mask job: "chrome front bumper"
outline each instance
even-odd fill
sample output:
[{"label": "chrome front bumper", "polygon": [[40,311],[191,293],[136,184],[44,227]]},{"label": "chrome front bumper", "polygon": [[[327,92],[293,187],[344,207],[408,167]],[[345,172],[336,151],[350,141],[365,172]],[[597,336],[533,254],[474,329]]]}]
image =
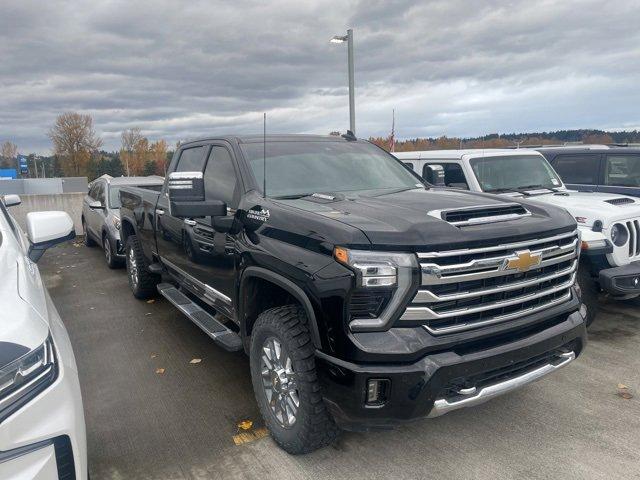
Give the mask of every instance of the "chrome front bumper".
[{"label": "chrome front bumper", "polygon": [[473,388],[460,390],[461,399],[453,401],[445,399],[437,399],[428,417],[433,418],[438,417],[455,410],[462,408],[478,405],[540,379],[548,374],[553,372],[567,365],[577,357],[574,351],[560,354],[556,360],[519,376],[501,382],[486,386],[480,389]]}]

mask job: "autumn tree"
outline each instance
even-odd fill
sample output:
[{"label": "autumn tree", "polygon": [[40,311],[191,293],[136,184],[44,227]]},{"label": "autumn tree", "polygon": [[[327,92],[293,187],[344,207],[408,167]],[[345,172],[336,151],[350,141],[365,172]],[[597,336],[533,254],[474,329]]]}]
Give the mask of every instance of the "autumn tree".
[{"label": "autumn tree", "polygon": [[18,151],[18,147],[13,143],[9,141],[5,141],[0,148],[0,167],[5,168],[15,168],[15,160],[17,156]]},{"label": "autumn tree", "polygon": [[153,174],[164,176],[166,172],[167,166],[167,161],[168,145],[166,141],[161,139],[155,142],[150,145],[150,156],[149,160],[155,165]]},{"label": "autumn tree", "polygon": [[48,135],[52,142],[55,155],[59,157],[64,174],[68,176],[77,176],[86,175],[86,168],[93,153],[97,151],[102,144],[102,140],[97,135],[93,126],[93,120],[91,116],[74,112],[67,112],[58,116]]},{"label": "autumn tree", "polygon": [[138,145],[143,139],[140,128],[135,127],[123,131],[121,135],[121,144],[120,157],[123,164],[127,176],[131,176],[131,163],[139,163],[133,157]]}]

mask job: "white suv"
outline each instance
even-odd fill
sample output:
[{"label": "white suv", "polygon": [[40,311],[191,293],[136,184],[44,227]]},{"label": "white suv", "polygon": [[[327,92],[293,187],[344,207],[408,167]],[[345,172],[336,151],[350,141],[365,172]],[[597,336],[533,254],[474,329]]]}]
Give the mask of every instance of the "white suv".
[{"label": "white suv", "polygon": [[0,480],[87,479],[87,454],[84,416],[76,363],[67,332],[43,283],[35,263],[46,249],[55,244],[75,237],[72,219],[65,212],[32,212],[27,215],[27,233],[26,237],[6,209],[21,202],[15,194],[0,198],[0,303],[0,425]]},{"label": "white suv", "polygon": [[522,197],[566,208],[576,220],[582,239],[582,254],[577,276],[583,295],[583,300],[589,309],[588,324],[593,320],[597,307],[597,295],[601,289],[616,298],[640,300],[640,199],[617,194],[572,191],[567,189],[561,179],[541,153],[526,149],[475,149],[471,150],[452,150],[403,152],[393,153],[396,157],[431,183],[449,187],[509,196]]}]

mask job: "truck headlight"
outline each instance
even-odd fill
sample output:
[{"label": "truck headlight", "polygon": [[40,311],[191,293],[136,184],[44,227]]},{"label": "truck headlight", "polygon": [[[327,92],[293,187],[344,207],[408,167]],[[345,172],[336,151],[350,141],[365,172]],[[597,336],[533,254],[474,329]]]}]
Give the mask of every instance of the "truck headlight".
[{"label": "truck headlight", "polygon": [[627,242],[629,237],[629,233],[626,227],[619,223],[617,223],[612,226],[610,234],[611,240],[613,244],[619,247],[624,246]]},{"label": "truck headlight", "polygon": [[7,417],[55,381],[57,374],[57,368],[56,357],[51,336],[41,346],[0,369],[0,421]]},{"label": "truck headlight", "polygon": [[356,318],[351,320],[349,325],[352,331],[367,331],[384,330],[389,328],[394,313],[398,310],[399,306],[412,287],[413,272],[419,268],[415,254],[408,253],[382,252],[349,249],[337,246],[334,250],[334,258],[351,269],[356,273],[356,288],[361,291],[392,290],[391,295],[382,312],[375,318]]}]

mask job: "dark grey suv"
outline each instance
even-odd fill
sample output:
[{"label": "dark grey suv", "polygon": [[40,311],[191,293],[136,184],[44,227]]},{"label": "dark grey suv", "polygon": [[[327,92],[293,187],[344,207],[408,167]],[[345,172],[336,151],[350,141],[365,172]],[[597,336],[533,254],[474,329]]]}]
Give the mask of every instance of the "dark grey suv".
[{"label": "dark grey suv", "polygon": [[89,247],[99,245],[103,248],[107,263],[110,268],[115,268],[124,264],[124,255],[123,246],[120,240],[120,203],[119,192],[121,186],[137,186],[143,188],[160,191],[165,178],[159,176],[137,177],[112,177],[108,175],[103,175],[90,183],[88,193],[84,198],[81,218],[85,237],[85,245]]}]

